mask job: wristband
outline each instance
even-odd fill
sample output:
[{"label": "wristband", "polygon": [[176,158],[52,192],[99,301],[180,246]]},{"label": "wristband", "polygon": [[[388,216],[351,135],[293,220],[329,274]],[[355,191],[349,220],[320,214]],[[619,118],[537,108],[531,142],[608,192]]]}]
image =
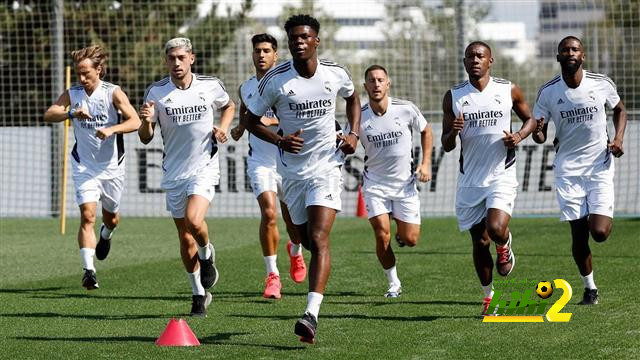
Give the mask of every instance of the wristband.
[{"label": "wristband", "polygon": [[349,132],[349,135],[353,134],[357,139],[358,141],[359,139],[360,138],[358,134],[352,130],[352,131]]},{"label": "wristband", "polygon": [[73,113],[71,109],[70,109],[67,114],[69,119],[70,119],[70,120],[74,118],[73,115]]}]

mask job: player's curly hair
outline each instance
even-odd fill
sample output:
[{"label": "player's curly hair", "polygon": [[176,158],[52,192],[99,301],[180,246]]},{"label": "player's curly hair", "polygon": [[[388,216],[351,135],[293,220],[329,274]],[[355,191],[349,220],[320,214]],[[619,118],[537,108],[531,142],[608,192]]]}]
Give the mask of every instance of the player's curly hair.
[{"label": "player's curly hair", "polygon": [[320,25],[317,19],[309,15],[305,14],[297,14],[299,15],[294,15],[289,18],[284,24],[284,28],[287,33],[293,28],[297,26],[308,26],[312,28],[318,35],[320,30]]},{"label": "player's curly hair", "polygon": [[104,49],[99,45],[92,45],[84,48],[72,51],[71,54],[75,64],[77,64],[85,59],[91,59],[94,68],[101,67],[99,75],[100,79],[105,75],[106,71],[106,63],[108,56]]}]

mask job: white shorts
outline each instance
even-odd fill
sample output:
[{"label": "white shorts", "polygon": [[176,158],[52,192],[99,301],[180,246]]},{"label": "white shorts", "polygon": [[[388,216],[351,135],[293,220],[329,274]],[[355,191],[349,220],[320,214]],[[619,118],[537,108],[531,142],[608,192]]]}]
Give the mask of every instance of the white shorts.
[{"label": "white shorts", "polygon": [[613,218],[614,208],[614,194],[613,171],[606,171],[593,175],[581,176],[555,177],[556,195],[561,212],[560,221],[566,221],[576,220],[591,214],[603,215],[608,217]]},{"label": "white shorts", "polygon": [[220,174],[218,161],[213,161],[207,167],[203,168],[195,175],[187,179],[178,180],[169,188],[165,188],[166,194],[166,208],[171,214],[173,218],[184,218],[186,209],[187,200],[190,195],[199,195],[205,198],[210,202],[213,200],[215,193],[215,187],[219,182]]},{"label": "white shorts", "polygon": [[256,198],[265,191],[273,192],[277,194],[280,201],[284,201],[284,197],[282,187],[282,177],[277,172],[276,167],[265,166],[252,163],[248,163],[247,168],[247,175],[249,176],[254,195]]},{"label": "white shorts", "polygon": [[505,178],[488,187],[461,187],[457,188],[455,209],[460,231],[469,230],[475,225],[480,223],[487,215],[488,209],[499,209],[511,215],[514,207],[517,193],[518,181],[513,177],[505,177]]},{"label": "white shorts", "polygon": [[370,219],[379,215],[391,213],[394,218],[404,222],[418,225],[421,223],[420,204],[419,192],[417,190],[415,180],[406,185],[404,188],[396,189],[374,182],[365,178],[364,182],[363,191],[368,217]]},{"label": "white shorts", "polygon": [[73,177],[75,187],[77,204],[80,205],[87,203],[100,201],[103,209],[111,213],[118,213],[121,198],[124,188],[124,174],[110,179],[98,179],[86,173],[78,173],[74,172]]},{"label": "white shorts", "polygon": [[331,208],[340,211],[341,207],[342,175],[340,167],[336,167],[318,176],[303,180],[283,179],[283,186],[285,199],[293,224],[300,225],[306,223],[308,219],[306,208],[309,206],[321,206]]}]

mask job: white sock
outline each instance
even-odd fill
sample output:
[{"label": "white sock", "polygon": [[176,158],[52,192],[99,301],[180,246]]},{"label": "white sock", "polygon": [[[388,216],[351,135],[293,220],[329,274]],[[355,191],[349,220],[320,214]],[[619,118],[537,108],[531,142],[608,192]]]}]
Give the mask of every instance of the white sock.
[{"label": "white sock", "polygon": [[271,274],[269,273],[274,273],[279,276],[279,271],[277,267],[277,255],[273,255],[269,256],[263,256],[266,268],[267,275]]},{"label": "white sock", "polygon": [[322,294],[315,292],[310,292],[308,293],[307,302],[307,306],[305,312],[308,312],[313,315],[316,319],[317,321],[320,306],[322,302],[323,298],[323,294]]},{"label": "white sock", "polygon": [[89,248],[81,248],[80,251],[80,255],[82,259],[84,269],[91,270],[95,271],[93,257],[95,254],[95,249]]},{"label": "white sock", "polygon": [[493,287],[493,283],[492,281],[489,285],[483,286],[482,287],[484,294],[485,297],[491,297],[492,299],[494,292]]},{"label": "white sock", "polygon": [[395,285],[399,286],[402,284],[401,283],[397,275],[397,270],[395,265],[388,269],[383,269],[386,275],[390,286]]},{"label": "white sock", "polygon": [[593,270],[589,275],[583,276],[581,274],[582,281],[583,279],[584,288],[589,289],[597,289],[596,285],[595,284],[593,274]]},{"label": "white sock", "polygon": [[290,250],[290,256],[296,256],[301,254],[302,250],[302,245],[300,244],[296,244],[292,242],[292,244]]},{"label": "white sock", "polygon": [[209,259],[212,255],[212,250],[213,246],[209,246],[210,243],[208,243],[203,247],[202,248],[199,244],[195,244],[197,245],[197,249],[198,255],[201,260],[205,260]]},{"label": "white sock", "polygon": [[112,235],[112,234],[115,230],[115,227],[114,229],[110,229],[103,223],[101,227],[102,230],[100,236],[105,239],[111,239]]},{"label": "white sock", "polygon": [[205,295],[205,290],[201,283],[200,276],[200,271],[198,268],[198,270],[192,273],[187,272],[187,273],[192,290],[193,295]]}]

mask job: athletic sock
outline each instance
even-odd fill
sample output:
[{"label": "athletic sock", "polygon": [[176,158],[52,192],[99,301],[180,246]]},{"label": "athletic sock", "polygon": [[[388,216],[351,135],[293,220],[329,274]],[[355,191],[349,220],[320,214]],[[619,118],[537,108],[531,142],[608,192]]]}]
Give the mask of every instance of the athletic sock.
[{"label": "athletic sock", "polygon": [[206,260],[210,258],[212,255],[212,253],[208,242],[206,245],[202,247],[198,244],[196,244],[197,246],[198,257],[202,260]]},{"label": "athletic sock", "polygon": [[102,230],[101,231],[100,236],[105,239],[109,239],[110,240],[112,236],[112,234],[115,230],[115,228],[111,229],[110,229],[103,223],[101,227]]},{"label": "athletic sock", "polygon": [[397,275],[397,270],[395,265],[388,269],[383,269],[386,275],[390,286],[396,285],[400,287],[401,283]]},{"label": "athletic sock", "polygon": [[93,257],[95,254],[95,249],[89,248],[81,248],[80,250],[80,254],[83,264],[83,268],[88,270],[92,270],[95,271]]},{"label": "athletic sock", "polygon": [[301,254],[302,250],[302,245],[300,244],[296,244],[292,242],[292,244],[290,248],[290,256],[296,256]]},{"label": "athletic sock", "polygon": [[201,283],[200,276],[200,271],[198,268],[198,270],[192,273],[187,272],[188,277],[192,290],[193,295],[205,295],[205,290]]},{"label": "athletic sock", "polygon": [[589,289],[597,289],[597,288],[594,281],[593,270],[591,273],[585,276],[581,276],[584,286],[584,288]]},{"label": "athletic sock", "polygon": [[484,294],[485,297],[492,297],[494,293],[493,286],[493,282],[485,286],[483,284],[482,287]]},{"label": "athletic sock", "polygon": [[264,256],[264,260],[266,268],[267,275],[271,274],[269,273],[274,273],[279,276],[279,271],[277,267],[277,255],[273,255],[269,256]]},{"label": "athletic sock", "polygon": [[313,315],[316,319],[317,320],[319,312],[319,309],[323,299],[323,294],[322,294],[315,292],[309,292],[308,294],[306,312],[308,312]]}]

